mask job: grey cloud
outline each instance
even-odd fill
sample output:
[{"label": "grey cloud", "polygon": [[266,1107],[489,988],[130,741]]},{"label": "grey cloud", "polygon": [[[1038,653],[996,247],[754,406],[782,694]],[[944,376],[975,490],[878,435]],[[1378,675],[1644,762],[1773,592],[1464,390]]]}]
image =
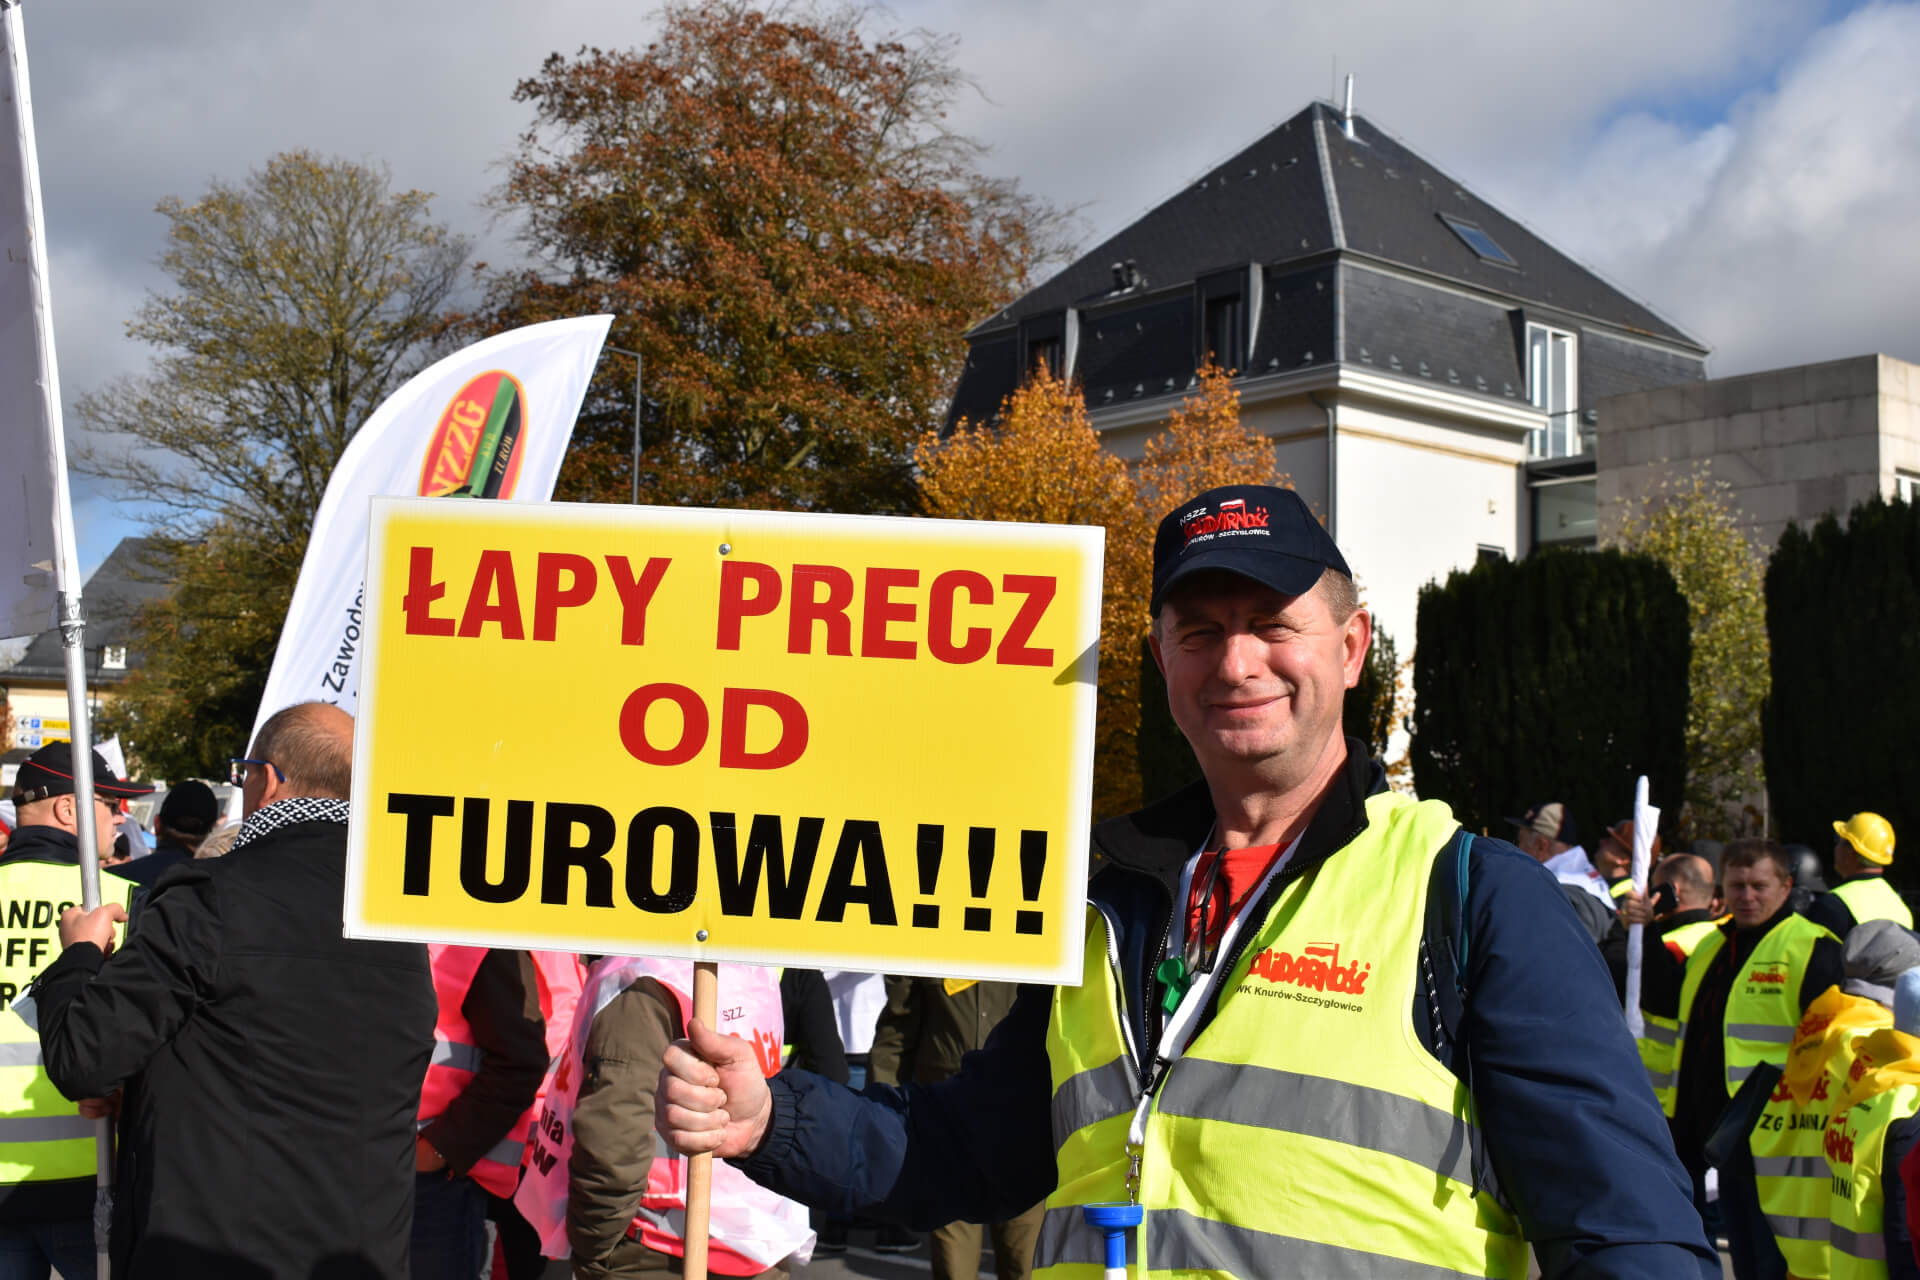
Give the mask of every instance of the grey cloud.
[{"label": "grey cloud", "polygon": [[[1561,242],[1715,345],[1714,373],[1729,374],[1876,351],[1920,360],[1920,256],[1914,250],[1920,176],[1909,160],[1920,152],[1920,5],[1864,8],[1821,32],[1782,68],[1775,82],[1737,102],[1724,121],[1693,131],[1637,117],[1616,122],[1580,162],[1566,168],[1548,229],[1558,229]],[[1593,200],[1563,193],[1633,192],[1632,200]]]}]

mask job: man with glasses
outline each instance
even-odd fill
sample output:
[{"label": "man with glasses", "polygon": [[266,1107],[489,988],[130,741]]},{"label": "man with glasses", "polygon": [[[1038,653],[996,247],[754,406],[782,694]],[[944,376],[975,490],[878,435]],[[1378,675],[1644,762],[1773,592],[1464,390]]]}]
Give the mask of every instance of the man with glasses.
[{"label": "man with glasses", "polygon": [[[17,1266],[58,1269],[63,1275],[86,1275],[93,1269],[92,1212],[96,1164],[93,1123],[55,1089],[38,1060],[36,1033],[10,1008],[0,1016],[0,1275],[11,1275]],[[43,746],[21,765],[11,795],[21,822],[0,862],[0,1005],[10,1002],[59,952],[57,925],[62,910],[81,899],[77,810],[70,743],[62,741]],[[103,866],[114,840],[116,810],[121,800],[149,793],[153,788],[115,777],[99,752],[93,753],[96,845],[103,867],[100,878],[101,900],[127,906],[135,885]]]},{"label": "man with glasses", "polygon": [[112,1249],[116,1274],[281,1276],[350,1275],[366,1280],[403,1280],[413,1202],[414,1113],[433,1040],[436,1009],[425,946],[343,939],[341,927],[353,721],[336,706],[308,702],[269,717],[246,757],[233,763],[247,814],[229,856],[174,867],[142,905],[140,926],[115,950],[116,906],[65,912],[60,921],[64,950],[36,985],[41,1045],[50,1079],[71,1098],[125,1093]]}]

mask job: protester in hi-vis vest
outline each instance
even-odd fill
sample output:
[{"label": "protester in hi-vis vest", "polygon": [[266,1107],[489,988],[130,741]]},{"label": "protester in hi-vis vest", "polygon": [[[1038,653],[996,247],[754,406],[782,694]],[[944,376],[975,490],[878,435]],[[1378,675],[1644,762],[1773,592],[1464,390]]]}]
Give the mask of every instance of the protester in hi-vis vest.
[{"label": "protester in hi-vis vest", "polygon": [[[1672,976],[1682,972],[1686,959],[1715,930],[1721,914],[1710,863],[1692,854],[1675,854],[1655,864],[1649,878],[1649,899],[1621,909],[1624,923],[1653,926],[1648,940],[1657,939],[1672,961],[1663,971]],[[1672,981],[1668,992],[1651,991],[1643,981],[1641,1008],[1645,1030],[1637,1042],[1648,1079],[1666,1117],[1674,1116],[1674,1063],[1679,1027],[1677,1012],[1679,982]]]},{"label": "protester in hi-vis vest", "polygon": [[1856,924],[1875,919],[1891,920],[1910,930],[1914,924],[1911,911],[1886,879],[1885,872],[1893,859],[1895,836],[1892,826],[1878,814],[1862,811],[1843,821],[1835,821],[1834,867],[1839,881],[1830,892],[1817,895],[1804,914],[1843,940]]},{"label": "protester in hi-vis vest", "polygon": [[1531,1244],[1545,1276],[1677,1277],[1719,1274],[1603,966],[1552,875],[1507,843],[1464,833],[1444,803],[1394,795],[1363,744],[1341,734],[1343,696],[1360,678],[1372,633],[1345,558],[1293,490],[1232,485],[1195,496],[1161,521],[1153,553],[1151,648],[1166,678],[1170,712],[1196,753],[1203,779],[1147,809],[1097,826],[1081,986],[1024,988],[1007,1018],[950,1080],[854,1093],[797,1070],[765,1080],[751,1052],[700,1024],[665,1056],[656,1122],[679,1151],[715,1151],[781,1194],[929,1228],[951,1220],[1000,1221],[1046,1199],[1035,1272],[1048,1278],[1101,1276],[1107,1238],[1083,1207],[1130,1200],[1145,1217],[1125,1240],[1140,1277],[1191,1269],[1244,1276],[1526,1275]]},{"label": "protester in hi-vis vest", "polygon": [[1798,1280],[1826,1280],[1830,1272],[1830,1200],[1826,1137],[1829,1117],[1849,1078],[1856,1049],[1872,1032],[1893,1024],[1894,985],[1903,973],[1920,963],[1920,939],[1889,921],[1876,921],[1855,930],[1844,946],[1845,981],[1842,987],[1830,987],[1810,1004],[1799,1026],[1780,1079],[1753,1129],[1752,1150],[1763,1197],[1769,1202],[1768,1221],[1789,1273]]},{"label": "protester in hi-vis vest", "polygon": [[1830,1274],[1833,1280],[1920,1280],[1908,1218],[1908,1191],[1901,1174],[1920,1147],[1920,1035],[1920,1020],[1904,1008],[1894,1027],[1878,1029],[1858,1044],[1843,1092],[1835,1102],[1826,1132],[1825,1153],[1830,1179]]},{"label": "protester in hi-vis vest", "polygon": [[[577,1010],[568,1049],[551,1072],[516,1203],[551,1257],[571,1257],[575,1280],[606,1280],[677,1271],[685,1250],[686,1162],[665,1150],[653,1133],[654,1089],[665,1049],[683,1031],[691,1011],[692,964],[687,961],[610,957],[595,962]],[[712,1173],[709,1274],[778,1280],[810,1259],[814,1239],[804,1207],[757,1186],[729,1164],[715,1163]],[[779,973],[767,967],[720,965],[717,1002],[723,1028],[768,1075],[779,1069],[784,1024]]]},{"label": "protester in hi-vis vest", "polygon": [[470,1280],[484,1269],[488,1196],[511,1197],[517,1188],[527,1126],[550,1061],[535,956],[530,952],[435,944],[428,946],[438,1012],[432,1057],[421,1087],[417,1122],[415,1204],[411,1244],[411,1280]]},{"label": "protester in hi-vis vest", "polygon": [[[1675,1059],[1674,1144],[1683,1162],[1696,1172],[1705,1169],[1704,1145],[1731,1099],[1760,1063],[1783,1064],[1805,1010],[1823,991],[1844,981],[1841,946],[1830,932],[1791,912],[1791,868],[1785,849],[1770,840],[1746,839],[1728,843],[1721,859],[1721,884],[1731,919],[1699,943],[1681,966],[1665,949],[1649,950],[1643,977],[1642,1007],[1674,1012],[1679,1025]],[[1719,1168],[1720,1201],[1735,1274],[1742,1280],[1785,1276],[1785,1267],[1766,1215],[1786,1212],[1787,1188],[1770,1176],[1757,1182],[1750,1144]],[[1623,916],[1634,920],[1645,910],[1645,899],[1636,894],[1622,899]]]},{"label": "protester in hi-vis vest", "polygon": [[[92,1218],[96,1170],[95,1124],[55,1088],[42,1066],[38,1034],[15,1013],[0,1014],[0,1257],[56,1268],[65,1276],[88,1275],[94,1267]],[[20,766],[11,795],[20,823],[0,862],[0,1006],[9,1003],[60,953],[58,924],[62,911],[80,901],[81,892],[71,748],[64,740],[41,747]],[[114,840],[113,812],[121,799],[151,793],[152,787],[116,778],[102,754],[93,752],[97,850],[104,859]],[[136,885],[104,867],[100,879],[102,901],[126,906]]]}]

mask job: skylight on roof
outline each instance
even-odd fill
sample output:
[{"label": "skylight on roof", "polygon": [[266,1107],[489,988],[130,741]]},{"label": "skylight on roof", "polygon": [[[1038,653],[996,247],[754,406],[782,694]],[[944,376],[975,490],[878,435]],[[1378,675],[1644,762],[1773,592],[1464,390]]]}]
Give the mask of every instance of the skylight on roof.
[{"label": "skylight on roof", "polygon": [[1440,212],[1438,216],[1479,259],[1511,267],[1517,267],[1517,262],[1482,228],[1475,224]]}]

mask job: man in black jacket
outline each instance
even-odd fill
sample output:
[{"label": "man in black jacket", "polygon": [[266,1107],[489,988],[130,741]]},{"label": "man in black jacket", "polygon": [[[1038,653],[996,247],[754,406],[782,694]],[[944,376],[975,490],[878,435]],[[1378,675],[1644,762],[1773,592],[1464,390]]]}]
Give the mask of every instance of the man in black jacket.
[{"label": "man in black jacket", "polygon": [[[1294,492],[1237,485],[1197,496],[1163,520],[1154,555],[1154,653],[1167,677],[1169,707],[1200,761],[1203,780],[1147,809],[1095,827],[1088,929],[1105,932],[1107,967],[1090,959],[1081,988],[1024,988],[1006,1019],[950,1080],[854,1094],[799,1071],[748,1079],[751,1049],[696,1022],[664,1060],[655,1125],[676,1149],[733,1158],[755,1180],[803,1202],[918,1224],[1001,1220],[1049,1197],[1037,1262],[1100,1264],[1102,1242],[1077,1209],[1135,1194],[1147,1215],[1133,1242],[1149,1268],[1260,1275],[1524,1275],[1516,1235],[1532,1246],[1544,1276],[1651,1280],[1719,1274],[1604,968],[1552,876],[1507,843],[1462,835],[1437,813],[1416,840],[1363,744],[1341,736],[1341,700],[1363,666],[1371,628],[1343,556]],[[1450,1095],[1445,1108],[1409,1097],[1430,1084]],[[1221,1189],[1175,1204],[1174,1183]],[[1165,1136],[1192,1120],[1197,1140],[1183,1148]],[[1369,1060],[1350,1050],[1358,1028],[1370,1036]],[[1371,966],[1390,950],[1405,963]]]},{"label": "man in black jacket", "polygon": [[244,825],[227,858],[178,866],[142,908],[140,927],[110,956],[119,906],[62,915],[63,953],[37,983],[42,1050],[51,1079],[69,1097],[105,1096],[125,1089],[112,1246],[116,1274],[360,1280],[405,1280],[412,1204],[415,1110],[433,1039],[436,1006],[424,946],[345,940],[341,928],[353,724],[350,716],[327,704],[307,703],[275,713],[263,726],[243,767]]}]

